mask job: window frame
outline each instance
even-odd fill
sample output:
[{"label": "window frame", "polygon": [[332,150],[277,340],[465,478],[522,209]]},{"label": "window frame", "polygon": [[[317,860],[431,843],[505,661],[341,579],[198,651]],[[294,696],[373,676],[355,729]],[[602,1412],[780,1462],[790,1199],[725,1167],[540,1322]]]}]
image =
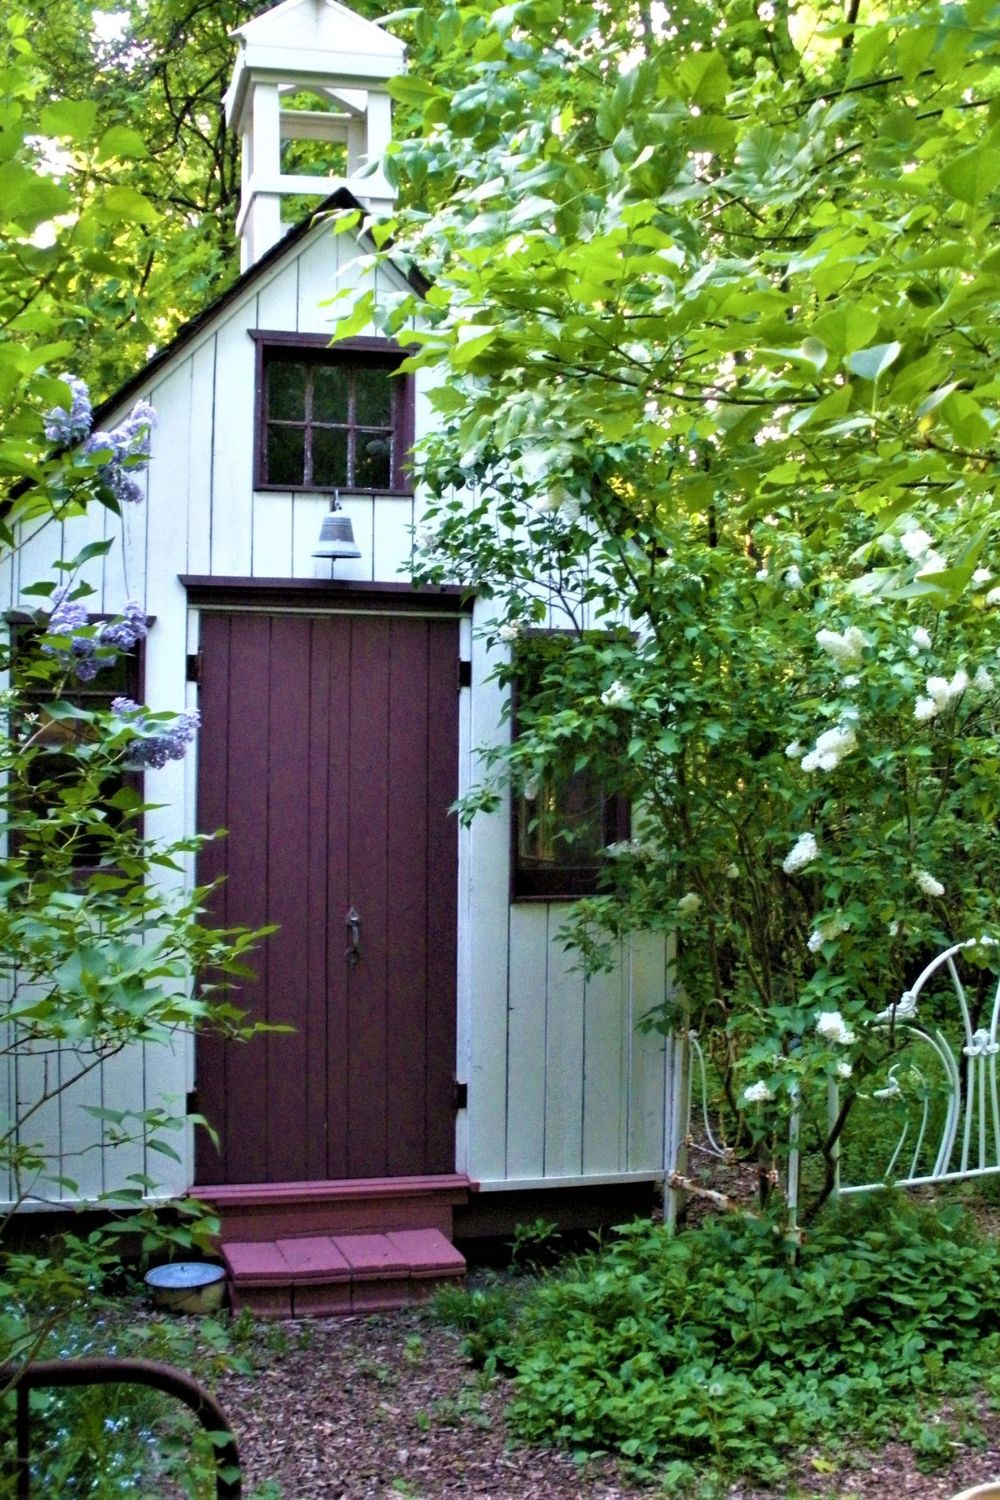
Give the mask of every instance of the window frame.
[{"label": "window frame", "polygon": [[[511,796],[510,815],[510,865],[509,898],[512,903],[549,902],[569,902],[602,892],[601,874],[606,864],[606,858],[574,864],[529,867],[521,864],[520,841],[522,811],[527,801],[522,792],[514,791]],[[622,793],[603,794],[603,841],[605,845],[629,840],[631,833],[631,803]],[[510,719],[512,742],[519,734],[518,705],[521,692],[521,676],[516,671],[511,681]],[[573,636],[572,631],[541,630],[526,632],[530,636]]]},{"label": "window frame", "polygon": [[386,339],[360,336],[331,346],[328,336],[263,330],[248,330],[255,346],[254,490],[267,493],[381,496],[408,498],[414,493],[409,457],[415,439],[415,385],[412,373],[405,373],[391,379],[391,484],[387,487],[344,484],[331,485],[275,483],[268,478],[267,451],[268,422],[267,403],[267,369],[273,358],[306,365],[395,369],[413,350]]},{"label": "window frame", "polygon": [[[78,703],[81,707],[109,705],[116,696],[127,696],[137,703],[143,703],[146,666],[146,642],[145,638],[138,640],[131,651],[120,653],[128,665],[125,687],[103,689],[93,684],[100,682],[100,673],[88,683],[78,683],[61,694],[61,701]],[[9,678],[12,686],[16,685],[17,637],[31,633],[44,634],[47,616],[20,610],[5,613],[2,619],[8,635],[10,654]],[[132,787],[144,801],[144,773],[140,770],[121,770],[120,786]],[[115,866],[89,863],[72,864],[73,873],[82,879],[98,873],[113,873]],[[101,612],[88,613],[87,626],[109,623],[119,619],[119,615]],[[133,823],[140,838],[145,836],[145,815],[143,811]],[[13,856],[17,854],[17,839],[15,834],[10,840],[8,852]],[[44,710],[44,698],[40,693],[37,697],[38,706]],[[147,616],[147,628],[151,629],[156,617]],[[29,706],[33,695],[29,691],[25,696]]]}]

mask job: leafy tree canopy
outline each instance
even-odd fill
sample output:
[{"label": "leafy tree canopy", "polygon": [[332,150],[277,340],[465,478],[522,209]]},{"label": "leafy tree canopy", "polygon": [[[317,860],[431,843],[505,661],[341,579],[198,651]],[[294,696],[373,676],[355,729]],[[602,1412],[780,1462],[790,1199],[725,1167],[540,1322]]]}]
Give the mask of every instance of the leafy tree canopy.
[{"label": "leafy tree canopy", "polygon": [[[420,363],[440,363],[484,382],[440,394],[439,410],[462,413],[456,450],[467,456],[558,435],[559,445],[545,472],[588,470],[596,442],[636,495],[636,514],[705,515],[735,525],[761,558],[772,552],[764,516],[792,504],[805,550],[846,524],[868,542],[915,514],[953,537],[947,569],[891,568],[892,584],[916,596],[951,597],[970,582],[990,533],[995,446],[997,257],[993,232],[1000,180],[997,16],[989,3],[899,8],[842,21],[834,9],[796,11],[739,1],[721,6],[687,6],[623,60],[621,26],[608,42],[603,14],[542,3],[450,7],[443,20],[417,27],[417,37],[472,59],[466,84],[456,92],[428,80],[419,56],[395,94],[423,109],[424,135],[397,147],[396,165],[413,201],[434,214],[407,221],[412,252],[438,281]],[[863,559],[874,572],[858,587],[883,587],[880,566],[900,558],[872,547]]]}]

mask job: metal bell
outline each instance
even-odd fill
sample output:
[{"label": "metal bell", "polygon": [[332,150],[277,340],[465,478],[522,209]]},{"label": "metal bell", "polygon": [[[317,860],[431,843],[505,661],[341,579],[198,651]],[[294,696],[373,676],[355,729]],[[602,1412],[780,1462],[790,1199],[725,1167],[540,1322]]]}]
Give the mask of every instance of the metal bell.
[{"label": "metal bell", "polygon": [[351,519],[338,510],[332,510],[324,516],[317,545],[313,553],[313,557],[333,559],[344,558],[356,559],[363,556],[355,541]]}]

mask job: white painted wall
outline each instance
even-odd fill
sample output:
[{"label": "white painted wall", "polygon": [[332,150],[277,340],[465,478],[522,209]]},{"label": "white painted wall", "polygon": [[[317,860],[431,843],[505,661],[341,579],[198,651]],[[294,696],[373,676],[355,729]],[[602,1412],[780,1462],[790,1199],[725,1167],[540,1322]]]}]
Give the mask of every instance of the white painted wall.
[{"label": "white painted wall", "polygon": [[[673,1064],[663,1037],[636,1030],[638,1018],[663,999],[667,980],[663,941],[637,937],[614,972],[585,982],[556,941],[563,905],[509,902],[510,817],[504,808],[460,834],[458,1075],[469,1082],[469,1112],[457,1122],[457,1166],[490,1189],[657,1177],[664,1166],[665,1093]],[[34,607],[19,591],[96,536],[116,534],[118,545],[86,567],[94,611],[114,613],[135,597],[155,619],[146,649],[146,700],[156,709],[196,705],[196,689],[185,683],[185,654],[196,646],[197,628],[178,575],[328,578],[330,565],[310,556],[328,500],[326,496],[253,492],[254,329],[330,333],[342,307],[322,305],[340,287],[364,284],[354,238],[318,227],[153,375],[142,394],[158,412],[144,504],[128,508],[121,525],[99,508],[72,522],[51,526],[24,546],[0,571],[0,596],[6,608]],[[44,1136],[87,1200],[139,1172],[155,1177],[166,1193],[181,1193],[191,1182],[191,1142],[185,1141],[179,1166],[142,1148],[102,1149],[102,1129],[82,1107],[94,1103],[142,1109],[171,1098],[178,1105],[192,1084],[193,1047],[182,1035],[172,1048],[134,1048],[99,1067],[33,1119],[32,1140]],[[415,508],[412,498],[344,498],[363,556],[336,566],[338,579],[404,580]],[[460,747],[462,785],[477,775],[477,749],[497,734],[502,704],[479,635],[463,625],[473,664],[473,688],[462,693]],[[149,832],[167,839],[194,828],[196,754],[154,773],[146,794],[166,806],[149,816]],[[23,1105],[38,1096],[48,1072],[69,1062],[22,1056],[6,1070],[6,1086]],[[428,413],[426,395],[417,387],[418,436]],[[53,1188],[45,1199],[75,1198],[68,1189]]]}]

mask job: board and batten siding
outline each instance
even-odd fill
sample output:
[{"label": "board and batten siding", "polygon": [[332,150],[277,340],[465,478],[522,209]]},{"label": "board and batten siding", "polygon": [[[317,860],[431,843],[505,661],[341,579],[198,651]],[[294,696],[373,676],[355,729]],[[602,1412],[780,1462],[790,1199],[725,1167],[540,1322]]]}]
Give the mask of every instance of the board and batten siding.
[{"label": "board and batten siding", "polygon": [[[587,981],[572,969],[556,937],[564,907],[509,903],[510,821],[504,813],[478,818],[459,838],[458,1050],[454,1070],[469,1086],[469,1103],[456,1122],[456,1167],[489,1188],[653,1177],[663,1169],[665,1102],[671,1086],[673,1054],[662,1036],[637,1030],[635,1022],[664,998],[668,971],[662,939],[635,938],[615,973]],[[145,649],[145,700],[156,709],[197,707],[197,688],[186,682],[185,656],[197,649],[199,624],[179,576],[330,578],[329,564],[311,557],[328,496],[253,492],[255,329],[329,335],[345,304],[329,304],[338,289],[363,286],[371,275],[395,281],[392,270],[367,271],[353,237],[318,225],[155,371],[141,394],[158,412],[143,504],[126,507],[121,522],[99,507],[41,532],[1,565],[0,598],[8,610],[35,606],[20,591],[97,537],[115,537],[110,554],[84,565],[92,611],[113,614],[134,597],[155,619]],[[192,1039],[179,1035],[170,1047],[137,1046],[105,1062],[33,1115],[28,1140],[44,1140],[54,1154],[54,1172],[76,1181],[79,1189],[38,1184],[36,1205],[93,1200],[137,1173],[156,1179],[164,1196],[183,1192],[193,1180],[193,1143],[173,1137],[180,1163],[136,1144],[110,1148],[105,1130],[84,1105],[144,1110],[166,1102],[179,1111],[194,1079]],[[336,579],[400,582],[404,578],[420,504],[409,497],[342,497],[363,557],[336,562]],[[479,606],[472,625],[462,622],[462,652],[473,657],[472,687],[463,691],[460,709],[460,778],[466,787],[476,775],[475,748],[498,734],[501,703],[478,626],[490,611]],[[146,820],[149,834],[167,840],[194,830],[197,750],[149,775],[146,795],[159,806]],[[55,1072],[75,1066],[70,1056],[21,1054],[0,1071],[0,1092],[23,1109],[41,1096]],[[416,433],[426,432],[431,413],[421,376],[416,384]],[[125,415],[131,400],[106,425]]]}]

